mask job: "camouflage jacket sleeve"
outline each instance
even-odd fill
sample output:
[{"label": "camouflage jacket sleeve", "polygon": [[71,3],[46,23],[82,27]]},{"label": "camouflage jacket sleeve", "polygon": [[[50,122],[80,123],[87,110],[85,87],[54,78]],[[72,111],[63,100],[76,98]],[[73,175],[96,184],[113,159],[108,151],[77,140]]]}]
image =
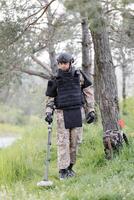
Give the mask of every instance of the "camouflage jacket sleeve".
[{"label": "camouflage jacket sleeve", "polygon": [[54,78],[53,80],[49,80],[47,86],[46,94],[45,111],[47,114],[49,112],[53,114],[53,113],[55,109],[54,100],[54,96],[55,98],[57,91],[57,89]]},{"label": "camouflage jacket sleeve", "polygon": [[54,97],[52,97],[46,96],[46,99],[45,106],[46,104],[45,108],[45,112],[48,113],[49,112],[53,114],[54,110],[55,110],[54,101]]},{"label": "camouflage jacket sleeve", "polygon": [[80,73],[80,82],[82,90],[84,95],[85,103],[84,105],[85,113],[90,113],[88,112],[94,111],[94,92],[92,82],[91,84],[90,79],[88,84],[88,80],[86,84],[85,85],[85,81],[82,73]]}]

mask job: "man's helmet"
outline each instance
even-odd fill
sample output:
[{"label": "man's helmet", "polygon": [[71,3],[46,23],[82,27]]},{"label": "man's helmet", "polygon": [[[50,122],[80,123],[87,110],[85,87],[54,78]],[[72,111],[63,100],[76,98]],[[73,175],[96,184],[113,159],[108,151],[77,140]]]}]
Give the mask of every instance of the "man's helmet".
[{"label": "man's helmet", "polygon": [[57,58],[57,62],[60,63],[70,63],[70,64],[74,62],[74,59],[70,54],[66,53],[61,53]]}]

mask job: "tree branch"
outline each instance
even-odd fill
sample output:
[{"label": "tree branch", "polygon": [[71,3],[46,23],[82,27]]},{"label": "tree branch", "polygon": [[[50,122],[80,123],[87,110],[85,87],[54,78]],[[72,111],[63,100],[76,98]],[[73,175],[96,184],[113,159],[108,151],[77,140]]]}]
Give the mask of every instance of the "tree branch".
[{"label": "tree branch", "polygon": [[45,69],[49,74],[51,77],[53,75],[52,71],[48,68],[49,67],[45,65],[33,55],[30,57],[38,64],[42,67],[44,68],[42,69]]},{"label": "tree branch", "polygon": [[39,0],[37,0],[41,6],[43,6],[42,2]]},{"label": "tree branch", "polygon": [[41,46],[35,49],[33,49],[33,54],[34,54],[40,51],[45,49],[46,47],[46,45],[42,46]]},{"label": "tree branch", "polygon": [[31,70],[25,69],[19,69],[19,71],[20,71],[27,74],[37,76],[42,78],[45,79],[49,80],[50,78],[50,76],[43,73],[44,72],[39,72]]},{"label": "tree branch", "polygon": [[32,14],[25,18],[25,21],[32,17],[36,15],[41,11],[46,8],[46,4],[45,6],[41,8],[36,12]]},{"label": "tree branch", "polygon": [[122,11],[118,8],[113,8],[111,9],[106,11],[104,14],[108,14],[113,11],[120,11],[120,12]]},{"label": "tree branch", "polygon": [[[44,10],[40,16],[35,20],[29,24],[28,25],[25,29],[24,31],[26,31],[30,26],[35,24],[44,14],[48,8],[55,0],[51,0],[45,7],[44,5]],[[30,16],[29,17],[36,15],[39,11],[37,12],[34,14],[33,14]],[[41,11],[43,9],[42,7]]]},{"label": "tree branch", "polygon": [[[36,20],[29,24],[28,25],[21,33],[18,37],[16,37],[14,41],[10,43],[10,45],[9,46],[13,44],[15,42],[20,38],[22,37],[22,36],[27,30],[30,26],[35,24],[44,14],[47,10],[48,8],[55,0],[51,0],[44,8],[44,10],[43,12]],[[36,14],[43,9],[43,8],[41,9],[40,10],[36,12]],[[31,17],[30,15],[27,19]],[[32,14],[33,17],[35,14]]]}]

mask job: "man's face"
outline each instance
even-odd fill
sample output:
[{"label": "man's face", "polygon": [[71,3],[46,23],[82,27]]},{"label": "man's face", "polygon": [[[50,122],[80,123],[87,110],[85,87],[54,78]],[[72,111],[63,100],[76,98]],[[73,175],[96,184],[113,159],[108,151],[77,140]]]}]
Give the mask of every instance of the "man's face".
[{"label": "man's face", "polygon": [[70,63],[59,63],[58,66],[58,68],[64,71],[67,71],[69,69],[70,65]]}]

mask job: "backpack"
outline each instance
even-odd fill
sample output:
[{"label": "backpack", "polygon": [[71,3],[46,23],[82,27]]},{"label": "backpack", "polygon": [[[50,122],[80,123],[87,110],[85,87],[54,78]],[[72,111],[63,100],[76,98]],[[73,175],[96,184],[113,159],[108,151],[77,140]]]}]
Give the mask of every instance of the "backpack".
[{"label": "backpack", "polygon": [[104,133],[103,140],[104,150],[106,159],[110,160],[111,159],[112,159],[115,154],[119,154],[121,148],[123,147],[123,143],[125,142],[127,146],[129,144],[128,139],[125,133],[121,130],[108,130]]}]

